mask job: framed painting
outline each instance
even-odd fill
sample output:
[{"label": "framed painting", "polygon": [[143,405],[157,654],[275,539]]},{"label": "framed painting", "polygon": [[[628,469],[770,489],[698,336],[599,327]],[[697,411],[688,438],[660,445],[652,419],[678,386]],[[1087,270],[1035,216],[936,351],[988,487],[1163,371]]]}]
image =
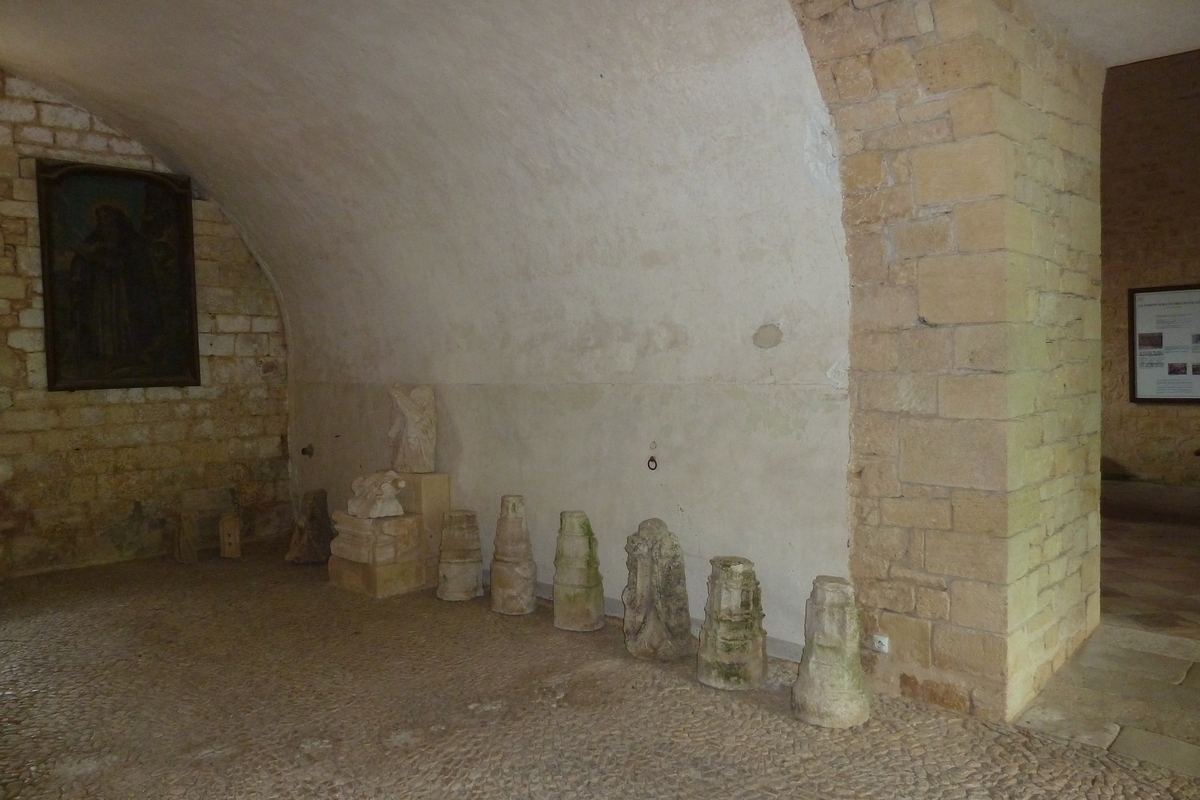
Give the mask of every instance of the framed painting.
[{"label": "framed painting", "polygon": [[1200,284],[1129,289],[1129,326],[1130,402],[1184,403],[1200,403]]},{"label": "framed painting", "polygon": [[190,179],[177,175],[41,159],[37,160],[37,187],[41,243],[48,387],[51,391],[113,388],[196,385],[200,384]]}]

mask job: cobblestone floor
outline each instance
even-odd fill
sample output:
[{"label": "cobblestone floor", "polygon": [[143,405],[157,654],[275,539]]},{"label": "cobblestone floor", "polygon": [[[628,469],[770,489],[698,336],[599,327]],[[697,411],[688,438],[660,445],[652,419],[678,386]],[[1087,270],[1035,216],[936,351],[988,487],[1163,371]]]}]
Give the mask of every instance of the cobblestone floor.
[{"label": "cobblestone floor", "polygon": [[320,569],[284,565],[280,553],[259,551],[238,562],[207,560],[191,568],[164,561],[130,563],[0,583],[0,795],[6,798],[1010,798],[1199,798],[1200,781],[1095,748],[894,700],[877,699],[873,720],[854,731],[827,731],[802,724],[788,715],[786,664],[773,664],[773,687],[754,693],[724,693],[698,685],[689,669],[637,662],[625,655],[617,624],[591,634],[558,632],[546,610],[518,619],[491,614],[482,600],[459,604],[438,602],[430,592],[375,602],[328,586]]}]

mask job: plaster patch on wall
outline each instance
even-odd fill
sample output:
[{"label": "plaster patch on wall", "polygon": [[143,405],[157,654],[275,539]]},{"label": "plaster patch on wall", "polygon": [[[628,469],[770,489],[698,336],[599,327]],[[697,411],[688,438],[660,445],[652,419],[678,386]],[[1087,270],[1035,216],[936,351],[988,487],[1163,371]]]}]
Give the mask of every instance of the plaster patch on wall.
[{"label": "plaster patch on wall", "polygon": [[752,340],[755,346],[764,349],[769,349],[777,346],[782,342],[783,334],[779,326],[775,324],[766,324],[759,327],[753,335]]},{"label": "plaster patch on wall", "polygon": [[848,354],[842,354],[826,372],[826,376],[831,386],[840,391],[848,391]]}]

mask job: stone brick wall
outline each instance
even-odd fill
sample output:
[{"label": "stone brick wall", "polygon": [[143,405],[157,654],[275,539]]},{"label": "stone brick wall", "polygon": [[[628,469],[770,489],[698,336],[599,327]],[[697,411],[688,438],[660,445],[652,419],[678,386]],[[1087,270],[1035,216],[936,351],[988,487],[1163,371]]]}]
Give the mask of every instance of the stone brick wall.
[{"label": "stone brick wall", "polygon": [[838,133],[851,278],[851,491],[854,501],[851,566],[868,635],[880,631],[892,639],[888,656],[865,653],[875,690],[909,695],[994,719],[1014,716],[1098,621],[1099,309],[1099,117],[1104,68],[1036,18],[1027,3],[1002,0],[792,0]]},{"label": "stone brick wall", "polygon": [[0,577],[159,554],[182,509],[197,509],[215,544],[215,515],[235,504],[241,511],[247,536],[278,536],[290,530],[291,510],[286,447],[287,416],[285,346],[280,311],[272,288],[237,233],[213,201],[193,202],[202,385],[195,387],[47,392],[43,345],[43,305],[34,158],[43,157],[164,171],[165,166],[136,142],[31,83],[0,73],[0,420]]},{"label": "stone brick wall", "polygon": [[1197,122],[1200,118],[1200,50],[1110,69],[1104,97],[1103,194],[1103,453],[1107,460],[1105,471],[1173,485],[1200,486],[1200,405],[1130,403],[1129,398],[1128,319],[1127,290],[1131,288],[1200,283],[1200,144],[1197,140]]}]

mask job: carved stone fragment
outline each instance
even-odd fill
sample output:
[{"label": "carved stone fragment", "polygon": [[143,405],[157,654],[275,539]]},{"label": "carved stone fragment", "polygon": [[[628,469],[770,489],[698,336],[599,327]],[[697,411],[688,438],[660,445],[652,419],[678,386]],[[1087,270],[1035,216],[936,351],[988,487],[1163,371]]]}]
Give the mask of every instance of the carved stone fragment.
[{"label": "carved stone fragment", "polygon": [[870,714],[870,702],[859,652],[861,628],[852,585],[844,578],[818,575],[806,605],[805,622],[805,643],[798,676],[792,691],[792,707],[797,717],[806,722],[824,727],[847,728],[866,722]]},{"label": "carved stone fragment", "polygon": [[173,557],[176,562],[184,564],[194,564],[198,562],[197,541],[199,537],[199,514],[195,511],[183,511],[180,516],[180,525],[173,538]]},{"label": "carved stone fragment", "polygon": [[696,642],[692,635],[682,551],[675,536],[661,519],[648,519],[640,524],[637,532],[628,537],[626,545],[629,578],[623,593],[625,643],[629,652],[637,658],[671,661],[696,654]]},{"label": "carved stone fragment", "polygon": [[435,397],[431,386],[419,385],[410,390],[398,383],[388,390],[393,402],[393,418],[387,435],[394,445],[393,469],[398,472],[429,473],[435,471],[435,452],[437,428],[437,417]]},{"label": "carved stone fragment", "polygon": [[741,690],[757,688],[766,676],[766,635],[762,623],[761,591],[751,561],[742,557],[719,556],[711,559],[712,571],[709,580],[704,622],[700,630],[697,664],[698,680],[706,685],[721,689]]},{"label": "carved stone fragment", "polygon": [[438,568],[437,598],[450,601],[462,601],[469,600],[483,593],[482,578],[482,561],[479,531],[475,512],[466,510],[451,510],[444,515],[444,519]]},{"label": "carved stone fragment", "polygon": [[326,563],[330,555],[330,543],[335,535],[328,508],[327,492],[323,488],[306,492],[302,495],[300,514],[285,560],[292,563]]},{"label": "carved stone fragment", "polygon": [[225,558],[241,558],[241,519],[238,510],[231,509],[224,512],[219,519],[218,529],[220,548],[220,557]]},{"label": "carved stone fragment", "polygon": [[553,594],[554,625],[561,629],[575,631],[593,631],[604,627],[604,603],[602,579],[599,569],[596,538],[586,514],[581,511],[563,511],[560,516],[560,527],[557,540]]},{"label": "carved stone fragment", "polygon": [[353,497],[348,501],[347,510],[351,516],[367,519],[400,516],[404,513],[398,495],[405,483],[399,474],[391,470],[384,470],[356,478],[352,484]]},{"label": "carved stone fragment", "polygon": [[524,520],[524,498],[520,495],[504,495],[501,499],[501,507],[495,534],[493,559],[491,563],[490,577],[491,609],[502,614],[519,615],[532,613],[536,607],[536,563],[533,558],[530,537]]}]

